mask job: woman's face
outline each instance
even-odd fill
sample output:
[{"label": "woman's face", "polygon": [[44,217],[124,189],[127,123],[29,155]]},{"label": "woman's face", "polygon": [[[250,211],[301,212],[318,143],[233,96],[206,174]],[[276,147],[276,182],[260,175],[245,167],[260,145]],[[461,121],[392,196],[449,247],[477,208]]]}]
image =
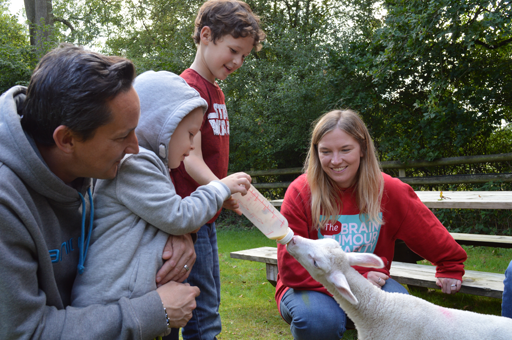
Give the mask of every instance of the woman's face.
[{"label": "woman's face", "polygon": [[363,155],[359,143],[353,137],[336,127],[334,130],[324,135],[318,144],[318,150],[319,158],[323,171],[342,189],[352,186],[355,182],[356,175],[359,168],[361,158]]}]

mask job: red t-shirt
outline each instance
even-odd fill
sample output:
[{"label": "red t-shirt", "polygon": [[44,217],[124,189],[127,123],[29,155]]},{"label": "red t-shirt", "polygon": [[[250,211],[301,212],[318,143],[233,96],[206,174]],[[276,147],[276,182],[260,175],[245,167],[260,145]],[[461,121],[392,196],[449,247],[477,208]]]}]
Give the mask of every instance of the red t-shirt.
[{"label": "red t-shirt", "polygon": [[[353,267],[365,276],[370,271],[380,271],[388,275],[394,253],[395,239],[402,239],[413,251],[437,266],[436,277],[447,277],[461,280],[464,273],[464,261],[468,258],[466,253],[429,209],[424,205],[410,186],[383,173],[384,189],[381,205],[381,218],[385,221],[383,225],[361,221],[352,188],[347,189],[342,196],[342,208],[335,224],[329,223],[324,230],[311,229],[313,223],[311,214],[310,189],[305,175],[300,176],[287,189],[281,209],[283,216],[287,218],[290,227],[296,235],[311,239],[328,237],[337,240],[345,252],[364,252],[373,253],[381,258],[386,266],[382,269]],[[278,274],[275,297],[279,309],[282,296],[289,288],[318,291],[330,295],[327,290],[308,273],[287,251],[285,246],[278,244]]]},{"label": "red t-shirt", "polygon": [[[180,76],[193,88],[197,90],[203,99],[207,100],[208,106],[201,128],[201,149],[204,160],[206,164],[219,179],[226,178],[229,164],[229,121],[225,103],[225,98],[223,93],[217,83],[213,84],[204,78],[195,71],[189,68],[184,71]],[[182,198],[188,196],[200,186],[186,171],[182,161],[179,167],[171,171],[171,176],[177,192]],[[221,212],[219,211],[208,223],[213,223]]]}]

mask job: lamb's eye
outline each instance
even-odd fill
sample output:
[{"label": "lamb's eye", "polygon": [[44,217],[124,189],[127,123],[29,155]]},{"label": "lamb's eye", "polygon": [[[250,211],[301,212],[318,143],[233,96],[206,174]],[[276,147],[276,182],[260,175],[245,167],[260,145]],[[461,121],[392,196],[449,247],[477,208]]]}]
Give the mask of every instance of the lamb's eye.
[{"label": "lamb's eye", "polygon": [[313,260],[313,263],[315,267],[318,267],[318,265],[316,261],[317,260]]}]

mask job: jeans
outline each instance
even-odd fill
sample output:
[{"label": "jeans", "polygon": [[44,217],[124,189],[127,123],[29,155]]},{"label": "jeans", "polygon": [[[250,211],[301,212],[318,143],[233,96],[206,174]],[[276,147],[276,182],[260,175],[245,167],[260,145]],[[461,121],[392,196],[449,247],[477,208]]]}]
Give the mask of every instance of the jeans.
[{"label": "jeans", "polygon": [[182,330],[182,336],[184,340],[214,340],[221,331],[221,321],[219,312],[220,298],[220,276],[217,237],[214,223],[202,226],[197,234],[197,240],[195,244],[196,257],[196,261],[186,282],[193,286],[197,286],[200,290],[200,294],[196,299],[196,309],[194,309],[192,318]]},{"label": "jeans", "polygon": [[[289,324],[292,335],[295,340],[340,340],[346,330],[347,318],[346,314],[332,297],[320,292],[303,290],[301,291],[290,288],[283,296],[280,303],[280,309],[281,315],[285,321]],[[396,281],[390,278],[382,288],[384,291],[408,294],[408,290]]]},{"label": "jeans", "polygon": [[504,287],[504,289],[502,299],[502,316],[512,318],[512,260],[505,272]]}]

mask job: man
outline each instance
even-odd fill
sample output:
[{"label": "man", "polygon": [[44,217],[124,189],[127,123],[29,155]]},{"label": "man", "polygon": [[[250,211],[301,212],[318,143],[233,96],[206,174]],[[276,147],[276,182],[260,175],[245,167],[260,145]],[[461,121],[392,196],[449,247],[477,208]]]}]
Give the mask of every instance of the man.
[{"label": "man", "polygon": [[170,238],[164,259],[170,259],[157,274],[160,286],[157,290],[133,299],[123,299],[112,305],[93,305],[86,308],[69,307],[71,289],[77,273],[95,268],[84,268],[93,209],[91,196],[92,178],[115,178],[119,162],[125,154],[138,153],[138,142],[134,132],[138,122],[140,110],[138,97],[131,84],[135,76],[135,66],[128,60],[118,57],[108,57],[70,45],[62,45],[43,57],[33,74],[28,89],[20,86],[13,87],[0,97],[0,220],[0,339],[38,338],[47,339],[107,339],[152,339],[167,332],[170,327],[182,327],[190,318],[199,289],[175,282],[163,283],[171,279],[184,280],[188,271],[180,264],[194,261],[191,238]]}]

